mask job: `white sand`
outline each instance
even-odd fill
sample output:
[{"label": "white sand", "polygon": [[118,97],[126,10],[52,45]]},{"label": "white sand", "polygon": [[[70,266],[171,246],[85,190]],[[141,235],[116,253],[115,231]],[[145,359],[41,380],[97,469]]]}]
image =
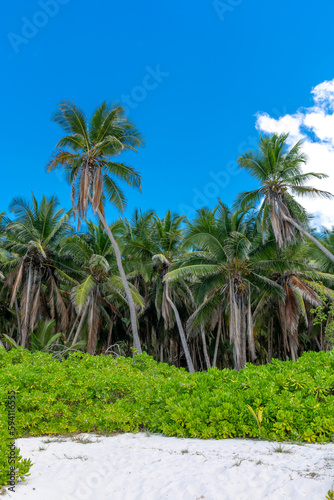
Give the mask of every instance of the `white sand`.
[{"label": "white sand", "polygon": [[[17,484],[14,493],[10,493],[5,498],[41,500],[98,500],[102,499],[123,500],[262,500],[266,499],[275,500],[292,499],[325,500],[327,492],[333,485],[334,473],[334,443],[323,445],[316,444],[294,445],[243,439],[210,440],[182,439],[140,433],[136,434],[123,434],[111,437],[104,437],[92,435],[80,435],[94,442],[83,444],[70,439],[60,440],[46,437],[18,439],[16,443],[24,457],[32,459],[34,465],[26,482]],[[285,452],[275,451],[280,445]],[[49,438],[53,443],[45,443]]]}]

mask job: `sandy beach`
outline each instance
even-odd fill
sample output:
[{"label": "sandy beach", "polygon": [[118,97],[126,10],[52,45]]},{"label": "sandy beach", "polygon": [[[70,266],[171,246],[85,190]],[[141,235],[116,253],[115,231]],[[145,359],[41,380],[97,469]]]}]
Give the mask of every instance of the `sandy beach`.
[{"label": "sandy beach", "polygon": [[123,500],[266,500],[299,499],[324,500],[334,481],[334,444],[292,444],[242,439],[209,440],[183,439],[140,433],[136,434],[124,434],[108,437],[84,434],[70,438],[43,437],[18,439],[16,443],[24,457],[31,458],[34,464],[27,482],[16,485],[14,493],[8,492],[7,498],[41,500],[100,500],[104,499]]}]

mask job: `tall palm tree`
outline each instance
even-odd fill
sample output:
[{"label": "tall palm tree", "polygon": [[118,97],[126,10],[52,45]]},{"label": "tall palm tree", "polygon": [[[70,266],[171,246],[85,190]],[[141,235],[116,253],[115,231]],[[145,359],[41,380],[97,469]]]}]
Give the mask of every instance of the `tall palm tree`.
[{"label": "tall palm tree", "polygon": [[6,259],[2,264],[2,268],[7,276],[3,286],[11,290],[10,308],[14,303],[19,314],[18,297],[20,297],[20,310],[21,316],[18,320],[20,324],[18,328],[20,336],[19,343],[25,347],[28,341],[28,334],[34,327],[38,319],[43,315],[49,319],[58,319],[58,325],[61,329],[65,329],[68,320],[66,306],[60,286],[62,279],[69,283],[71,279],[67,272],[71,270],[59,256],[59,242],[73,230],[69,220],[71,212],[58,208],[59,203],[55,197],[48,199],[44,196],[40,204],[33,195],[31,205],[19,198],[12,201],[9,208],[16,216],[15,221],[8,221],[6,228],[6,237],[3,244],[6,251]]},{"label": "tall palm tree", "polygon": [[248,345],[251,360],[255,358],[255,350],[253,330],[252,299],[259,291],[265,290],[269,293],[282,296],[282,288],[267,277],[264,264],[257,257],[254,248],[256,241],[251,236],[253,232],[253,223],[245,218],[245,214],[233,214],[221,201],[219,207],[213,212],[209,210],[202,210],[189,228],[185,241],[185,245],[196,250],[180,264],[166,275],[165,280],[170,282],[187,277],[200,278],[199,286],[204,299],[190,319],[189,326],[203,324],[220,305],[229,311],[229,325],[230,339],[233,344],[234,365],[237,371],[246,365],[246,345],[248,336]]},{"label": "tall palm tree", "polygon": [[156,214],[148,213],[141,217],[141,224],[137,219],[136,213],[134,228],[128,227],[128,234],[126,248],[129,257],[139,262],[139,269],[146,280],[150,275],[151,283],[151,299],[158,311],[158,316],[162,316],[166,331],[170,331],[174,325],[174,317],[176,322],[182,346],[186,359],[189,372],[194,373],[194,367],[188,346],[177,303],[184,304],[186,295],[188,299],[191,294],[185,283],[180,284],[178,288],[172,288],[164,279],[172,264],[178,260],[181,249],[183,234],[181,226],[184,218],[168,211],[164,218],[160,219]]},{"label": "tall palm tree", "polygon": [[245,209],[250,206],[262,202],[259,213],[264,230],[268,219],[270,220],[277,244],[281,248],[285,245],[296,241],[295,229],[308,238],[334,262],[334,256],[320,241],[307,231],[308,223],[308,217],[306,211],[296,200],[293,196],[303,196],[332,198],[332,194],[305,184],[313,178],[323,179],[327,175],[313,172],[303,173],[301,168],[306,162],[306,156],[301,152],[302,142],[297,142],[290,150],[287,142],[288,134],[274,135],[268,137],[260,136],[259,151],[247,151],[238,158],[239,167],[246,169],[262,186],[258,189],[243,192],[238,195],[235,202],[235,207]]},{"label": "tall palm tree", "polygon": [[123,211],[125,206],[125,197],[123,192],[116,182],[115,178],[123,181],[132,187],[141,189],[141,177],[135,170],[124,163],[116,162],[112,159],[127,150],[134,151],[143,144],[142,136],[132,123],[126,118],[124,109],[120,106],[109,106],[104,102],[94,112],[91,119],[88,123],[83,112],[75,103],[64,101],[58,105],[58,110],[53,116],[52,120],[60,125],[67,134],[56,144],[56,150],[48,163],[48,171],[61,166],[64,170],[67,180],[73,186],[71,194],[73,209],[79,220],[85,218],[89,204],[97,215],[106,231],[114,249],[118,268],[126,294],[129,306],[134,346],[138,353],[142,352],[137,325],[136,309],[123,266],[121,253],[116,240],[106,221],[104,213],[104,203],[107,198],[117,209]]},{"label": "tall palm tree", "polygon": [[[62,242],[62,253],[72,258],[79,268],[75,271],[79,276],[78,281],[73,288],[71,295],[72,301],[80,317],[80,321],[75,335],[72,344],[76,344],[86,318],[88,319],[88,353],[94,354],[98,338],[98,334],[102,327],[102,318],[112,325],[114,316],[120,316],[120,311],[115,303],[116,299],[123,301],[124,288],[121,280],[115,272],[117,268],[113,248],[107,235],[101,227],[87,221],[87,229],[85,233],[70,236]],[[141,306],[143,301],[133,286],[131,292],[134,301]]]}]

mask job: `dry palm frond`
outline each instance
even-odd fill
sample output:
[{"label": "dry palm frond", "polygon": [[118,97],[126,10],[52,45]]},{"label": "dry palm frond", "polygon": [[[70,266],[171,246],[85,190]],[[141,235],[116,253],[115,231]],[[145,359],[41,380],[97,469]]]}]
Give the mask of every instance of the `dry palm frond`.
[{"label": "dry palm frond", "polygon": [[297,277],[295,276],[291,276],[289,280],[290,283],[292,287],[297,287],[300,292],[303,298],[312,305],[316,307],[320,306],[321,304],[321,300],[318,294],[309,286]]},{"label": "dry palm frond", "polygon": [[52,287],[53,287],[55,291],[57,301],[56,303],[57,311],[60,317],[61,321],[60,326],[62,330],[65,330],[67,326],[68,322],[68,314],[66,306],[60,292],[58,286],[52,276],[51,279]]},{"label": "dry palm frond", "polygon": [[102,196],[103,190],[103,178],[102,173],[100,168],[97,168],[94,173],[93,190],[93,206],[92,206],[94,213],[101,205]]}]

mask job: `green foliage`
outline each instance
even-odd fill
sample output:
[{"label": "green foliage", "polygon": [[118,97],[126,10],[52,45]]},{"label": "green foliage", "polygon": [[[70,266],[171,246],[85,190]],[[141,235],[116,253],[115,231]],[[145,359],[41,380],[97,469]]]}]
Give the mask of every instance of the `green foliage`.
[{"label": "green foliage", "polygon": [[334,487],[330,490],[329,490],[326,496],[326,500],[334,500]]},{"label": "green foliage", "polygon": [[[30,475],[29,473],[32,463],[30,459],[23,459],[20,453],[20,449],[15,447],[15,459],[9,456],[9,444],[13,441],[8,430],[8,422],[5,408],[4,407],[4,401],[8,397],[1,385],[1,400],[0,423],[0,496],[1,494],[1,486],[4,485],[9,484],[10,478],[9,474],[11,466],[15,468],[15,481],[16,483],[18,478],[24,481],[26,477]],[[13,464],[13,460],[15,460],[15,465]]]},{"label": "green foliage", "polygon": [[15,340],[8,336],[9,335],[4,334],[2,336],[4,341],[5,340],[11,347],[16,349],[20,347],[15,341]]},{"label": "green foliage", "polygon": [[[54,358],[60,358],[67,355],[71,352],[76,352],[77,350],[81,350],[85,347],[86,343],[85,341],[79,341],[74,344],[65,341],[63,332],[54,334],[53,331],[55,324],[55,320],[50,320],[48,321],[42,321],[38,329],[31,333],[30,349],[32,352],[41,351],[51,353]],[[18,345],[14,340],[4,333],[2,338],[14,349],[23,349],[23,347]],[[59,343],[55,342],[59,340]]]},{"label": "green foliage", "polygon": [[247,405],[247,407],[251,413],[255,420],[257,424],[259,429],[261,429],[262,422],[263,418],[263,410],[261,407],[256,413],[250,405]]},{"label": "green foliage", "polygon": [[[314,321],[314,325],[318,325],[324,324],[324,328],[325,338],[328,342],[330,344],[334,347],[334,296],[333,292],[327,289],[325,290],[321,289],[318,291],[321,301],[321,305],[314,309],[311,309],[311,313],[315,315]],[[330,297],[328,296],[330,292]]]},{"label": "green foliage", "polygon": [[[54,359],[51,354],[18,349],[7,352],[3,349],[0,353],[1,421],[1,444],[6,439],[5,430],[6,412],[5,401],[7,390],[15,390],[17,395],[16,428],[18,437],[88,432],[107,433],[146,430],[171,436],[205,438],[252,437],[280,441],[328,442],[334,440],[334,352],[306,353],[295,363],[275,360],[270,364],[260,366],[248,365],[240,371],[211,369],[191,375],[183,369],[156,362],[144,353],[133,358],[113,358],[109,356],[94,356],[77,352],[60,361]],[[1,470],[6,466],[2,461]]]},{"label": "green foliage", "polygon": [[37,350],[43,350],[47,352],[51,350],[50,348],[54,342],[60,338],[62,334],[58,333],[54,334],[53,331],[56,322],[53,319],[48,321],[42,321],[39,327],[36,331],[31,333],[31,341],[30,348],[33,352]]}]

